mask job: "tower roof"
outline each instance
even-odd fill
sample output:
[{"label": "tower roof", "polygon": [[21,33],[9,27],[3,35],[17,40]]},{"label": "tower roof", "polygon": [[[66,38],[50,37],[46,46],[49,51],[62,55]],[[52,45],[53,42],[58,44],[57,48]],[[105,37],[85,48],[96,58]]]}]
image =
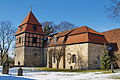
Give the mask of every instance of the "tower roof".
[{"label": "tower roof", "polygon": [[28,23],[35,24],[36,25],[40,25],[40,24],[32,12],[32,10],[30,10],[30,11],[26,17],[20,25],[20,26],[25,24]]},{"label": "tower roof", "polygon": [[[30,10],[30,11],[26,17],[23,21],[18,27],[18,31],[17,29],[16,34],[19,34],[23,32],[27,32],[40,34],[44,34],[43,29],[42,31],[42,26],[32,12],[32,10]],[[33,30],[33,27],[35,26],[37,30]]]}]

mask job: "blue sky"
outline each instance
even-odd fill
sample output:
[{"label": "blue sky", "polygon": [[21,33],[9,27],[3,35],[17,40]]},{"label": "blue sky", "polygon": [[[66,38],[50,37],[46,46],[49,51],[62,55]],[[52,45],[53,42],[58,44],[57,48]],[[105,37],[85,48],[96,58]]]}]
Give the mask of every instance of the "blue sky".
[{"label": "blue sky", "polygon": [[67,21],[72,23],[79,27],[83,25],[85,25],[99,32],[101,32],[106,31],[111,29],[120,28],[119,23],[116,23],[111,19],[107,17],[107,13],[105,13],[105,9],[104,6],[107,5],[109,6],[111,4],[110,0],[0,0],[0,21],[8,20],[12,22],[12,24],[16,27],[20,24],[28,13],[30,9],[30,6],[32,6],[32,8],[33,12],[39,21],[40,22],[48,21],[52,21],[57,24],[61,22],[62,21]]}]

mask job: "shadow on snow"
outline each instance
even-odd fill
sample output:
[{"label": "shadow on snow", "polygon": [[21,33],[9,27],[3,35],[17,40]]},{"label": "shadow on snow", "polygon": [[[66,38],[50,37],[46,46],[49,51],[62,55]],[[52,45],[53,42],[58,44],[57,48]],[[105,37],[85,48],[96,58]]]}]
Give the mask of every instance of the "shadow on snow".
[{"label": "shadow on snow", "polygon": [[12,76],[0,76],[0,80],[35,80],[33,79],[25,78]]}]

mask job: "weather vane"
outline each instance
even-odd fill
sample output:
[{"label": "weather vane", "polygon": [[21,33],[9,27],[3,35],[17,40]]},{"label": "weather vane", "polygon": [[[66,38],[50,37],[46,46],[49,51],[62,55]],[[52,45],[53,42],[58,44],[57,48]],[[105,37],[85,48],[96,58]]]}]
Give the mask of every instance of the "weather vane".
[{"label": "weather vane", "polygon": [[30,6],[30,12],[32,12],[32,6]]}]

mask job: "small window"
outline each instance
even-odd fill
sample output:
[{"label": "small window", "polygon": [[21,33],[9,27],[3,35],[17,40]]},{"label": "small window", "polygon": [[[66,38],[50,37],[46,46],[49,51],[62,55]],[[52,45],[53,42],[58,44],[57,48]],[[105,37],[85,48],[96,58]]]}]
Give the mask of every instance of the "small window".
[{"label": "small window", "polygon": [[76,61],[76,55],[72,55],[72,63],[75,63]]},{"label": "small window", "polygon": [[33,43],[37,43],[37,37],[33,37],[32,41]]},{"label": "small window", "polygon": [[18,65],[20,65],[20,61],[18,61]]},{"label": "small window", "polygon": [[19,43],[21,43],[21,37],[19,37]]},{"label": "small window", "polygon": [[22,27],[20,27],[20,31],[22,31]]},{"label": "small window", "polygon": [[36,31],[37,29],[36,25],[33,25],[33,30]]}]

